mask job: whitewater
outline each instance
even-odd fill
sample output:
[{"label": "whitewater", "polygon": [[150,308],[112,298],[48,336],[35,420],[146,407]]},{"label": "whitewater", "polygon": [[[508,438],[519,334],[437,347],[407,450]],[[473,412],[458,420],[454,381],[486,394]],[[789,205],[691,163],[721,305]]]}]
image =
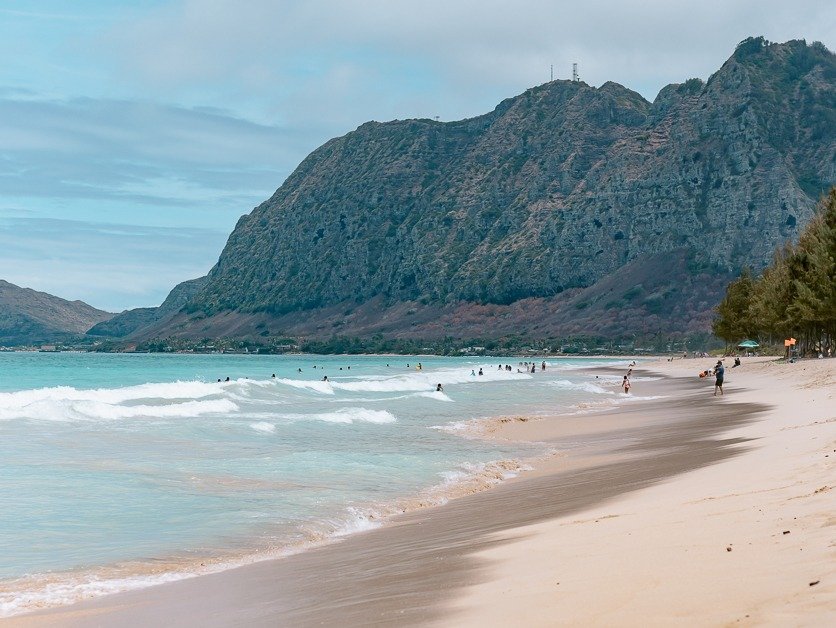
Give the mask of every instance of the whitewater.
[{"label": "whitewater", "polygon": [[[526,468],[521,461],[542,454],[536,445],[499,444],[460,436],[458,427],[472,421],[509,414],[546,415],[592,401],[619,403],[618,378],[595,376],[589,366],[625,366],[623,360],[548,360],[545,372],[539,368],[544,358],[447,358],[424,356],[285,356],[46,353],[0,353],[0,616],[192,576],[292,553],[379,525],[387,516],[415,507],[442,503],[464,483],[495,483]],[[522,362],[536,362],[538,371],[530,374]]]}]

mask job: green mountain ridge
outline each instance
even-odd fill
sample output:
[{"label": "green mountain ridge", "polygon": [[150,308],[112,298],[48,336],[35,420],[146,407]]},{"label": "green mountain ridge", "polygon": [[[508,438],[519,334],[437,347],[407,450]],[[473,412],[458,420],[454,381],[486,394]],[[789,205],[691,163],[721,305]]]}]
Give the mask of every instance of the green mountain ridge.
[{"label": "green mountain ridge", "polygon": [[133,332],[134,338],[299,335],[310,336],[383,334],[394,337],[480,337],[518,332],[539,336],[594,332],[613,337],[635,334],[705,332],[725,284],[742,267],[764,268],[776,246],[795,237],[812,215],[817,199],[835,182],[836,142],[836,57],[821,44],[792,41],[777,45],[755,37],[741,43],[729,60],[706,82],[696,79],[664,87],[652,104],[636,93],[611,81],[596,89],[581,82],[553,81],[501,102],[492,113],[448,123],[419,119],[366,123],[347,135],[330,140],[307,157],[271,198],[240,219],[206,282],[175,315]]}]

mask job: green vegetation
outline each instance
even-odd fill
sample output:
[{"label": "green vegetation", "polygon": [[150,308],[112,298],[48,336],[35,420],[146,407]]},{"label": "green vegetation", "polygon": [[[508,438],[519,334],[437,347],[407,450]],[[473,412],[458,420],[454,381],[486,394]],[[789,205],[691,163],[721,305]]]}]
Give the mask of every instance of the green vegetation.
[{"label": "green vegetation", "polygon": [[777,251],[772,261],[759,278],[755,278],[748,269],[744,269],[739,278],[729,284],[724,298],[716,310],[718,315],[713,324],[714,333],[729,344],[755,337],[768,344],[781,343],[785,338],[794,337],[798,342],[797,348],[800,354],[832,353],[836,337],[836,186],[819,205],[816,215],[801,234],[795,247],[788,245]]},{"label": "green vegetation", "polygon": [[380,334],[369,337],[334,335],[326,339],[308,339],[280,337],[243,339],[223,338],[192,340],[174,337],[154,340],[137,344],[118,340],[98,340],[92,343],[73,343],[59,348],[103,352],[204,353],[267,354],[301,353],[318,354],[379,354],[468,356],[501,355],[624,355],[677,352],[685,350],[710,350],[718,347],[716,340],[705,332],[686,336],[674,336],[659,334],[644,336],[634,335],[619,339],[604,336],[580,335],[562,337],[532,338],[521,335],[512,335],[500,338],[387,338]]}]

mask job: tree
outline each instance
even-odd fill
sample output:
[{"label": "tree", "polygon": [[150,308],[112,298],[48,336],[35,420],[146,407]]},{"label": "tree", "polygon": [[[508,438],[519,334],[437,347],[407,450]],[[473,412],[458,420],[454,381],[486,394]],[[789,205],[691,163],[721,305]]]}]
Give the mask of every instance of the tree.
[{"label": "tree", "polygon": [[832,188],[827,197],[820,203],[816,214],[800,235],[797,245],[787,245],[776,251],[771,264],[758,279],[753,279],[750,271],[745,268],[738,279],[729,284],[724,298],[717,308],[718,315],[712,326],[715,334],[729,344],[746,336],[763,335],[780,338],[792,335],[800,340],[799,347],[802,352],[821,351],[828,353],[833,349],[836,336],[836,188]]},{"label": "tree", "polygon": [[803,338],[806,350],[830,349],[836,329],[836,189],[832,189],[827,199],[820,204],[818,213],[801,234],[790,268],[794,297],[787,309],[787,313],[797,326]]},{"label": "tree", "polygon": [[792,286],[789,273],[788,259],[793,253],[792,247],[788,245],[774,253],[772,264],[765,269],[761,277],[755,283],[749,309],[753,325],[759,336],[763,334],[771,338],[784,338],[792,332],[787,308],[792,300]]},{"label": "tree", "polygon": [[751,335],[756,331],[749,308],[754,290],[755,283],[750,269],[744,268],[739,278],[733,281],[728,285],[725,296],[716,309],[718,316],[712,323],[712,329],[715,335],[724,340],[727,344],[731,344]]}]

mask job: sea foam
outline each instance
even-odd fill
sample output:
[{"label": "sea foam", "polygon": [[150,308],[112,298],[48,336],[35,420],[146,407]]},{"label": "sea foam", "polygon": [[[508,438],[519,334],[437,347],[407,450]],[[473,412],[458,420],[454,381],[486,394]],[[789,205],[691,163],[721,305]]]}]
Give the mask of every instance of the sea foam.
[{"label": "sea foam", "polygon": [[212,414],[231,413],[238,410],[238,406],[230,399],[219,399],[197,400],[159,404],[143,404],[127,405],[113,404],[93,399],[70,399],[60,397],[52,399],[43,398],[25,405],[6,407],[0,406],[0,420],[24,419],[52,421],[108,421],[139,418],[155,419],[162,418],[184,418]]},{"label": "sea foam", "polygon": [[326,412],[306,414],[281,414],[276,416],[294,421],[321,421],[331,423],[337,423],[350,424],[356,422],[363,422],[383,424],[396,422],[396,417],[391,413],[385,410],[372,410],[360,407],[344,407],[331,412]]},{"label": "sea foam", "polygon": [[614,394],[614,391],[608,390],[592,382],[574,382],[567,380],[555,380],[548,382],[548,385],[561,389],[581,391],[596,394]]}]

